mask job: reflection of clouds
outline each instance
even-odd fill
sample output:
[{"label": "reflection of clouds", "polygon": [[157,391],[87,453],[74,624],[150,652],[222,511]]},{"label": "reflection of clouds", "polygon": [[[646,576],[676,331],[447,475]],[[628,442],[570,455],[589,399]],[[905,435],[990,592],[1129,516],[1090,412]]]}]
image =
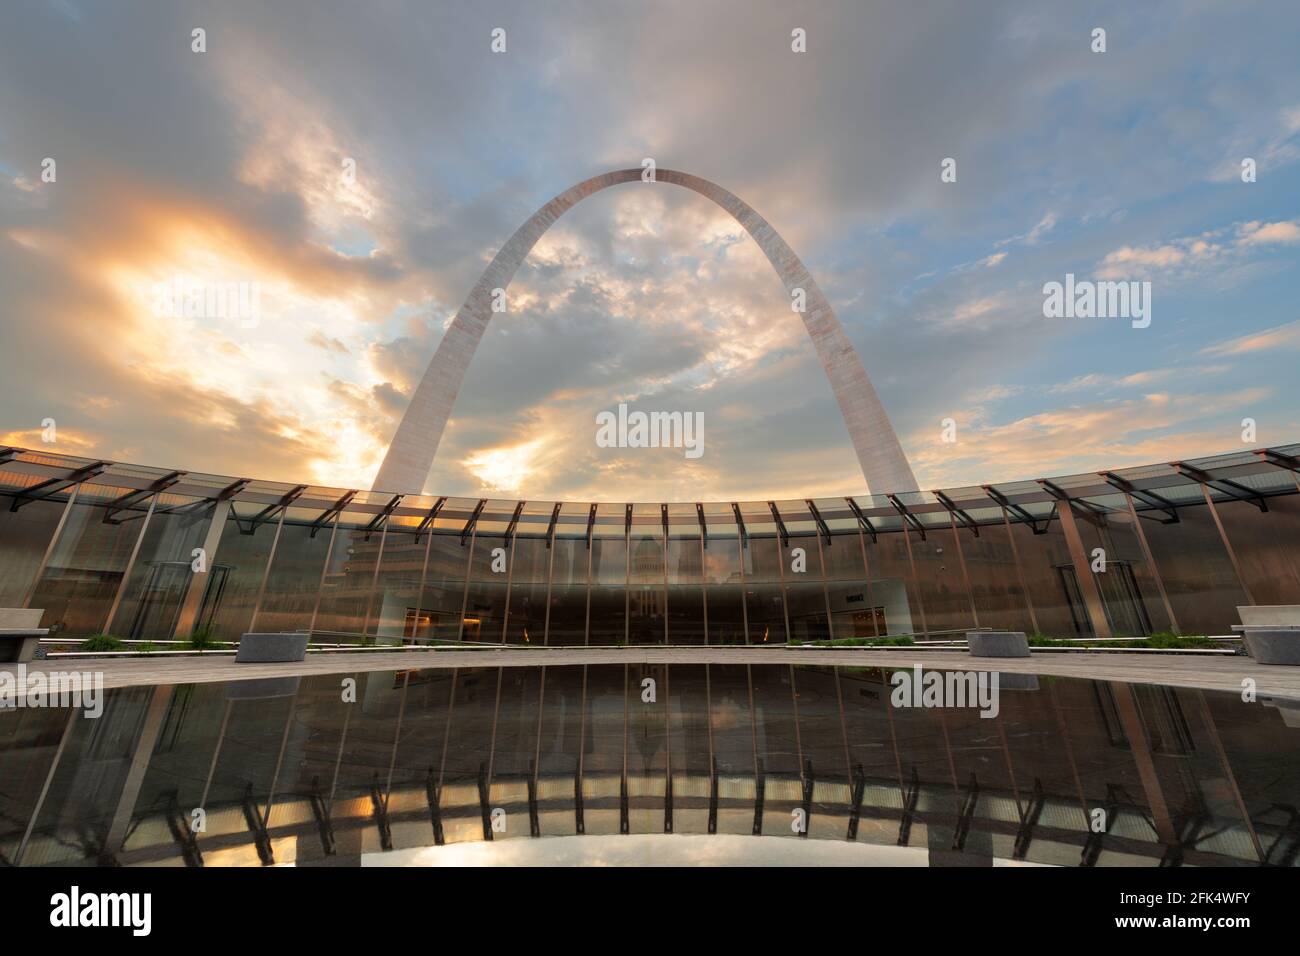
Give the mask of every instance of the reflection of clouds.
[{"label": "reflection of clouds", "polygon": [[927,866],[928,850],[922,847],[896,847],[828,840],[736,835],[661,835],[629,834],[614,836],[587,835],[530,839],[498,839],[491,842],[474,842],[362,855],[362,866],[813,866]]}]

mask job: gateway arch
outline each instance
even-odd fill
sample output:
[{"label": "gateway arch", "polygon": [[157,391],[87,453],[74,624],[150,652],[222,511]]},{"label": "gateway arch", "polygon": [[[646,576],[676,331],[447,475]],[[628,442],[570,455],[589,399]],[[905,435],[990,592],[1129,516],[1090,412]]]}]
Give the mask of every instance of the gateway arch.
[{"label": "gateway arch", "polygon": [[[642,180],[641,167],[610,172],[578,183],[543,206],[512,235],[489,265],[454,318],[415,391],[394,436],[374,482],[375,490],[416,495],[422,491],[464,376],[491,317],[493,289],[506,289],[528,253],[556,219],[583,199],[612,186]],[[801,316],[836,397],[869,490],[877,494],[917,490],[916,481],[893,428],[859,357],[822,292],[800,259],[771,225],[737,196],[707,180],[677,171],[658,168],[654,181],[682,186],[709,199],[727,211],[758,244],[792,296],[797,288],[804,290],[805,310]]]}]

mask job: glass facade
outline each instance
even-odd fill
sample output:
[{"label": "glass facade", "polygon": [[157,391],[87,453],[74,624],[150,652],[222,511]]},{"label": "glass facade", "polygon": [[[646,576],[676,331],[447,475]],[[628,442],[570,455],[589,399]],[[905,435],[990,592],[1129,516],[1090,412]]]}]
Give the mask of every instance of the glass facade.
[{"label": "glass facade", "polygon": [[578,503],[407,496],[174,472],[10,449],[0,450],[0,606],[40,608],[53,637],[73,642],[101,632],[136,641],[186,640],[197,629],[234,642],[246,631],[310,630],[316,642],[346,644],[454,642],[543,646],[754,645],[907,635],[919,640],[947,639],[978,627],[1019,630],[1060,638],[1230,634],[1240,604],[1300,604],[1300,445],[1164,465],[923,493],[736,503]]}]

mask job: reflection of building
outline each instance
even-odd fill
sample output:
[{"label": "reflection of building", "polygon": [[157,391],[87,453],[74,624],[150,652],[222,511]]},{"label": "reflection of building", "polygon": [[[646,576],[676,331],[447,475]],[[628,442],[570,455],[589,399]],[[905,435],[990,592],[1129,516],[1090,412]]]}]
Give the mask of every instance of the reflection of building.
[{"label": "reflection of building", "polygon": [[[109,690],[101,719],[72,721],[58,708],[26,710],[22,732],[0,738],[0,858],[8,865],[124,864],[247,865],[330,862],[407,848],[578,835],[598,855],[602,835],[739,835],[745,838],[910,847],[931,864],[989,865],[993,858],[1065,865],[1295,865],[1300,853],[1296,816],[1300,738],[1280,708],[1242,702],[1238,693],[1060,678],[1001,691],[998,716],[985,720],[976,708],[890,708],[889,672],[878,668],[738,664],[627,664],[486,668],[451,667],[359,673],[357,706],[340,700],[338,675]],[[660,707],[641,705],[644,679],[655,679]],[[1101,806],[1108,816],[1104,833],[1092,832],[1090,810]],[[191,830],[191,808],[206,810],[205,830]],[[493,832],[490,815],[498,807],[506,814],[506,830]],[[795,810],[806,823],[802,834],[791,827]]]},{"label": "reflection of building", "polygon": [[249,630],[310,629],[320,641],[472,641],[564,645],[640,643],[747,644],[905,634],[935,638],[980,625],[1061,636],[1230,633],[1239,604],[1300,604],[1298,445],[1188,462],[930,493],[763,502],[633,505],[458,499],[300,486],[99,462],[16,449],[0,450],[0,607],[44,608],[43,625],[70,641],[103,631],[134,640],[182,639],[205,627],[228,641]]}]

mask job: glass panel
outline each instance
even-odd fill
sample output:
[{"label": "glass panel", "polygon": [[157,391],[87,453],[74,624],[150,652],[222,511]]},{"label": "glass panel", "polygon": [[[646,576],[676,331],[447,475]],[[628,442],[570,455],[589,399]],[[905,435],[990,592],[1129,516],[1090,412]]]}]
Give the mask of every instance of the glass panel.
[{"label": "glass panel", "polygon": [[376,635],[382,643],[396,643],[428,637],[433,623],[433,614],[423,608],[420,595],[421,575],[432,535],[426,532],[417,538],[415,531],[421,520],[411,517],[390,517],[383,538],[383,547],[373,594],[369,599],[368,633]]},{"label": "glass panel", "polygon": [[17,511],[9,510],[13,498],[0,496],[0,607],[20,607],[36,575],[66,505],[66,498],[58,500],[39,500],[26,503]]},{"label": "glass panel", "polygon": [[427,544],[429,549],[427,570],[421,593],[420,618],[428,618],[428,625],[423,625],[425,638],[440,641],[455,641],[459,639],[462,610],[465,598],[465,582],[470,553],[469,540],[462,545],[459,533],[432,533]]},{"label": "glass panel", "polygon": [[503,534],[476,534],[473,542],[469,573],[470,578],[465,607],[463,640],[467,642],[502,643],[505,619],[508,561],[507,543]]},{"label": "glass panel", "polygon": [[511,561],[509,603],[509,616],[506,637],[508,643],[517,644],[521,643],[541,645],[544,639],[548,581],[552,552],[546,545],[546,538],[516,536],[513,542]]},{"label": "glass panel", "polygon": [[132,489],[83,485],[34,592],[30,607],[44,609],[41,625],[60,638],[79,639],[88,637],[105,627],[108,614],[122,580],[132,550],[143,526],[148,499],[112,516],[112,523],[105,522],[105,505]]},{"label": "glass panel", "polygon": [[[584,538],[562,538],[557,535],[553,543],[552,578],[549,595],[549,617],[546,644],[558,646],[577,646],[586,644],[587,599],[587,585],[588,567],[592,552],[588,550]],[[618,639],[623,638],[621,625],[618,630]]]},{"label": "glass panel", "polygon": [[746,564],[745,578],[746,609],[748,621],[748,639],[750,644],[778,644],[787,642],[788,634],[786,625],[784,592],[780,580],[781,547],[777,537],[751,537],[744,552]]},{"label": "glass panel", "polygon": [[279,525],[279,515],[274,516],[252,528],[252,518],[264,511],[265,505],[237,501],[232,503],[213,563],[197,621],[197,627],[210,629],[219,640],[237,641],[250,627],[258,595]]},{"label": "glass panel", "polygon": [[251,628],[262,633],[305,629],[310,626],[319,592],[322,569],[329,550],[332,528],[328,524],[317,529],[314,538],[312,523],[321,515],[315,509],[290,508],[287,512],[271,567],[264,596]]},{"label": "glass panel", "polygon": [[[1178,508],[1179,522],[1169,525],[1146,521],[1143,527],[1156,564],[1159,568],[1176,618],[1184,635],[1213,635],[1232,634],[1231,625],[1239,623],[1236,607],[1248,603],[1208,507],[1203,504]],[[1224,506],[1216,503],[1222,516]],[[1240,528],[1241,522],[1234,520],[1234,526]]]},{"label": "glass panel", "polygon": [[[119,607],[110,625],[115,633],[132,640],[169,640],[173,637],[187,592],[193,578],[192,551],[202,545],[211,520],[214,504],[201,499],[162,493],[149,521]],[[209,557],[209,585],[219,588],[232,568]],[[180,639],[189,638],[188,634],[175,635]]]},{"label": "glass panel", "polygon": [[364,512],[344,511],[339,517],[321,585],[319,608],[316,615],[315,629],[328,639],[344,643],[359,642],[365,633],[370,609],[370,601],[380,549],[381,533],[378,528],[367,534],[366,529],[376,516]]}]

